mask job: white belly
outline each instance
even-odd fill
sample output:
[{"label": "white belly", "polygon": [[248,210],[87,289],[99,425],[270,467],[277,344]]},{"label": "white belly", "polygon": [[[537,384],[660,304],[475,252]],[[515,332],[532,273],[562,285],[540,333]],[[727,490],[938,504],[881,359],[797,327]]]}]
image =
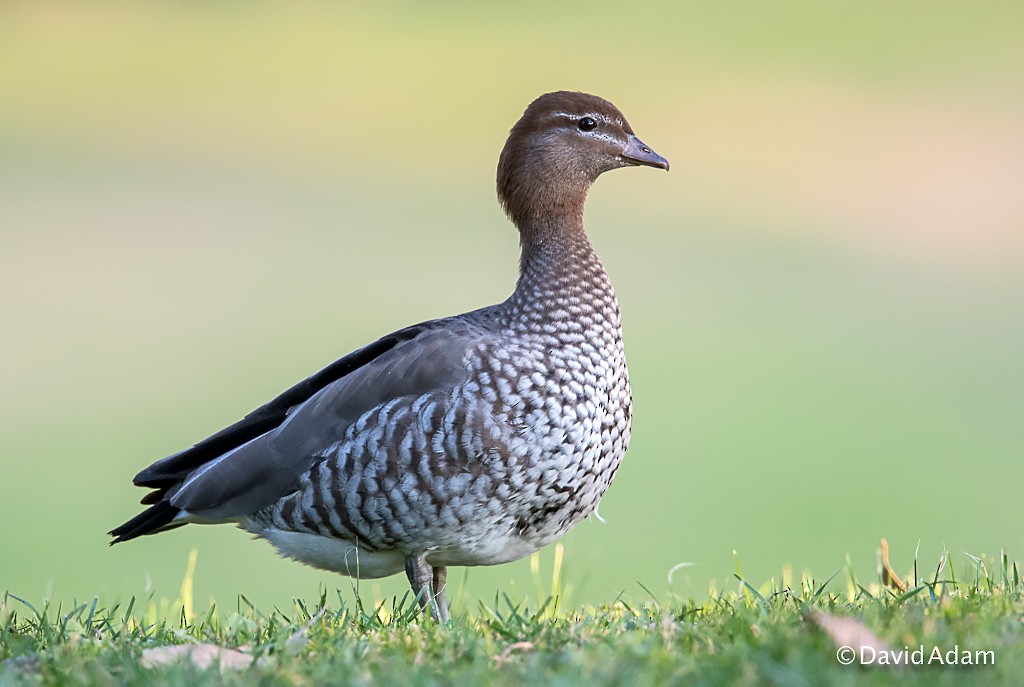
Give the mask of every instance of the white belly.
[{"label": "white belly", "polygon": [[355,578],[366,579],[385,577],[405,570],[405,555],[398,551],[367,551],[348,541],[316,534],[288,531],[277,529],[264,529],[253,533],[270,542],[280,554],[315,567],[335,572]]}]

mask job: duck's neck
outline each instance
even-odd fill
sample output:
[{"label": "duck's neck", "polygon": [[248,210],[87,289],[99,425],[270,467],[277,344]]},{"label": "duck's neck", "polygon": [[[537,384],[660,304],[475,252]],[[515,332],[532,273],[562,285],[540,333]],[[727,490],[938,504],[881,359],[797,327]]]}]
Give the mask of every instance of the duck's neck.
[{"label": "duck's neck", "polygon": [[515,290],[508,303],[518,316],[534,323],[563,318],[567,311],[579,313],[597,308],[604,311],[606,303],[615,301],[610,281],[600,260],[585,232],[581,217],[570,220],[564,216],[521,227],[522,251],[519,279]]}]

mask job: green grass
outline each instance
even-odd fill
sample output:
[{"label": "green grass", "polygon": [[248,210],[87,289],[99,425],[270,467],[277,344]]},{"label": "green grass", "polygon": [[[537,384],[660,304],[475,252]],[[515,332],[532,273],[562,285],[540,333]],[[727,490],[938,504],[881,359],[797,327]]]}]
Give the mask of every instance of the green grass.
[{"label": "green grass", "polygon": [[[933,665],[901,668],[900,681],[911,684],[1014,684],[1024,666],[1024,600],[1017,566],[1004,555],[994,562],[967,556],[960,575],[954,574],[953,557],[947,553],[934,570],[915,569],[911,579],[917,582],[904,592],[857,580],[852,573],[791,581],[789,572],[756,587],[744,580],[737,564],[736,591],[712,592],[702,601],[654,598],[572,610],[560,608],[556,596],[539,603],[500,596],[470,612],[458,614],[447,628],[421,617],[409,595],[375,603],[339,591],[333,599],[325,591],[313,604],[296,600],[291,608],[257,609],[241,596],[231,610],[215,606],[193,615],[190,598],[191,578],[186,574],[181,600],[171,611],[153,599],[106,607],[97,599],[67,607],[52,604],[39,606],[5,593],[0,609],[0,684],[291,685],[322,684],[547,684],[632,685],[693,684],[883,684],[894,679],[890,668],[840,665],[835,655],[843,638],[830,638],[812,618],[852,617],[896,650],[938,647],[940,651],[993,651],[994,665],[964,666]],[[256,659],[246,669],[200,668],[183,659],[147,666],[153,648],[203,643],[238,649]]]}]

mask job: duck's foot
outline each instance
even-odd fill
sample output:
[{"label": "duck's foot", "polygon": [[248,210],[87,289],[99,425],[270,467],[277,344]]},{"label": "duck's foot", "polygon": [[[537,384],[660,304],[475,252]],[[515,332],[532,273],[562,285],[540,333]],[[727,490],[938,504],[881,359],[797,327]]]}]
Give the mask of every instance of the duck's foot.
[{"label": "duck's foot", "polygon": [[407,556],[405,563],[406,573],[414,593],[422,610],[426,611],[428,607],[432,618],[440,622],[447,622],[450,617],[445,597],[446,577],[446,568],[442,566],[436,567],[431,566],[422,556]]}]

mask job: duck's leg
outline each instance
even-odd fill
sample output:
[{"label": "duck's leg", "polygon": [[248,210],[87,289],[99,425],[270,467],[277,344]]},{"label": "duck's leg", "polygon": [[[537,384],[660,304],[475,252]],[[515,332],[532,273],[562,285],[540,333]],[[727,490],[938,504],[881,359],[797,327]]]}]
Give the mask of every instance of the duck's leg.
[{"label": "duck's leg", "polygon": [[433,568],[433,583],[435,607],[438,611],[437,619],[441,622],[448,622],[450,619],[449,611],[446,600],[446,579],[447,569],[443,566],[438,566]]},{"label": "duck's leg", "polygon": [[438,621],[445,622],[449,620],[449,614],[445,599],[446,568],[442,567],[435,568],[426,561],[424,556],[407,556],[405,563],[407,576],[421,608],[425,611],[429,607],[431,616]]}]

